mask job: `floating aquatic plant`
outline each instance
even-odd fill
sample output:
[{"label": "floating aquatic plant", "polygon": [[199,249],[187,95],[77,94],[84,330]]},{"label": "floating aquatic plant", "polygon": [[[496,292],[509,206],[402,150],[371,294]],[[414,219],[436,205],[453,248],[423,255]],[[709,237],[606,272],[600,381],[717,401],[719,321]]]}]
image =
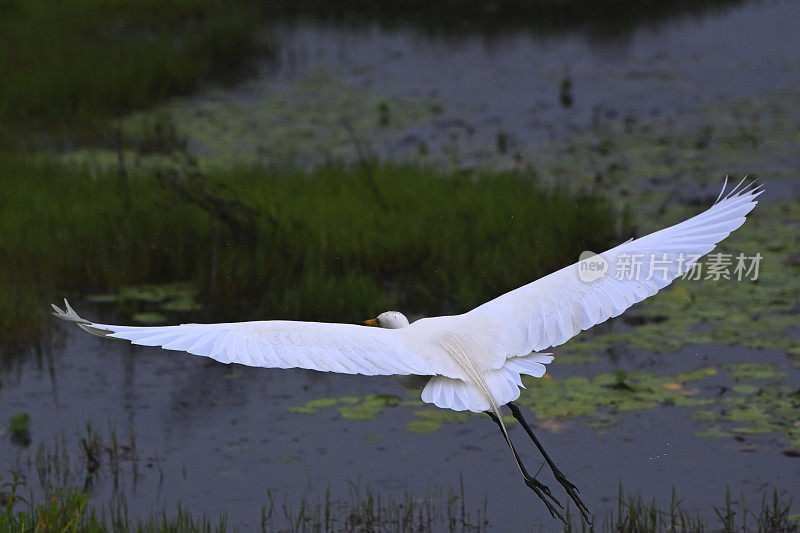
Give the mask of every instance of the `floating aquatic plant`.
[{"label": "floating aquatic plant", "polygon": [[311,415],[316,414],[325,408],[335,407],[343,418],[355,420],[373,420],[387,408],[397,406],[402,404],[406,405],[413,402],[403,402],[399,397],[392,395],[368,395],[361,397],[355,397],[349,396],[337,398],[323,398],[310,400],[301,406],[294,406],[289,408],[289,412]]}]

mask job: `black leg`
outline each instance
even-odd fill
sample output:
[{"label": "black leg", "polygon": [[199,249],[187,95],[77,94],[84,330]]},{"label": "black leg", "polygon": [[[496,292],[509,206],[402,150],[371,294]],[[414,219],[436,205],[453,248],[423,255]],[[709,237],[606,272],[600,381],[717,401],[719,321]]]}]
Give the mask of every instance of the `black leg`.
[{"label": "black leg", "polygon": [[499,427],[503,436],[511,450],[513,454],[518,467],[522,474],[526,485],[533,490],[536,495],[544,502],[552,517],[559,519],[566,524],[565,519],[559,511],[553,504],[554,502],[559,508],[563,508],[559,501],[552,495],[548,487],[538,481],[527,472],[504,427],[496,415],[492,412],[486,411],[489,416]]},{"label": "black leg", "polygon": [[524,418],[519,408],[513,403],[509,401],[508,405],[514,417],[522,426],[543,456],[545,460],[550,467],[556,480],[562,485],[569,496],[578,508],[584,519],[587,523],[591,524],[590,518],[591,514],[578,495],[579,489],[563,475],[550,458]]}]

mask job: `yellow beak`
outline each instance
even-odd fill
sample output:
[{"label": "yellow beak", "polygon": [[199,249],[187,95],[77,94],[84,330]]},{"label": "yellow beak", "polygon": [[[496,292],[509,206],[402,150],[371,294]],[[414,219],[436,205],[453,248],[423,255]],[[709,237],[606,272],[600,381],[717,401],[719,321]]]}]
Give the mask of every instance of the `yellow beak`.
[{"label": "yellow beak", "polygon": [[379,325],[377,319],[373,318],[374,319],[370,319],[363,322],[363,325],[374,327],[379,327]]}]

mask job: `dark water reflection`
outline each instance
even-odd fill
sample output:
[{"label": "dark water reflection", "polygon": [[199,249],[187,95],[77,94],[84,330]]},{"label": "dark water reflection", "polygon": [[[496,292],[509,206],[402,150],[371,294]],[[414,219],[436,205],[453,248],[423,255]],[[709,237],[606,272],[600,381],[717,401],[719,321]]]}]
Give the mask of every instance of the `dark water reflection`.
[{"label": "dark water reflection", "polygon": [[[612,39],[598,39],[580,28],[547,35],[518,31],[483,34],[436,35],[406,24],[387,28],[376,22],[351,25],[311,21],[277,21],[265,30],[276,44],[275,56],[263,66],[260,79],[243,85],[240,90],[193,99],[202,114],[219,105],[224,109],[206,123],[199,121],[195,127],[217,129],[219,120],[226,125],[208,140],[199,139],[199,153],[213,155],[225,150],[214,146],[215,138],[239,135],[237,157],[259,159],[252,134],[268,140],[274,131],[258,132],[259,125],[248,122],[248,112],[266,95],[283,95],[287,98],[320,99],[319,105],[326,105],[326,83],[345,81],[350,86],[391,103],[416,98],[438,108],[434,114],[395,131],[370,128],[355,131],[355,136],[371,153],[393,160],[404,159],[469,168],[477,166],[509,166],[519,158],[526,164],[537,167],[537,146],[542,140],[559,139],[609,120],[623,120],[641,126],[658,117],[671,116],[704,104],[752,96],[761,92],[796,87],[800,77],[800,3],[758,2],[635,28]],[[319,160],[322,143],[301,144],[288,150],[297,152],[301,165]],[[303,116],[305,103],[300,101],[297,121],[315,125],[315,118]],[[317,86],[319,94],[305,90],[295,97],[297,84]],[[325,112],[336,114],[340,102],[330,101]],[[352,142],[347,138],[343,150],[353,152]],[[263,142],[278,144],[287,134]],[[348,117],[343,109],[344,118],[356,123],[359,117]]]},{"label": "dark water reflection", "polygon": [[270,16],[284,20],[299,20],[303,23],[322,22],[351,27],[378,24],[384,31],[412,27],[431,35],[444,35],[455,38],[470,34],[480,34],[489,37],[500,34],[527,33],[542,35],[558,34],[571,29],[581,29],[599,40],[619,38],[639,27],[658,25],[676,18],[697,17],[717,14],[740,4],[742,0],[702,0],[698,1],[678,0],[670,2],[638,2],[627,0],[615,0],[601,3],[583,0],[522,2],[511,0],[490,1],[470,0],[459,2],[431,2],[414,0],[404,3],[357,1],[335,3],[310,0],[286,6],[276,7]]},{"label": "dark water reflection", "polygon": [[[800,5],[792,2],[745,4],[725,12],[674,20],[662,26],[643,26],[618,39],[598,41],[578,29],[551,36],[540,36],[514,32],[487,36],[471,34],[460,38],[437,37],[406,27],[388,31],[377,25],[351,28],[324,24],[277,24],[271,29],[279,46],[277,60],[266,69],[265,76],[271,79],[304,77],[318,69],[327,69],[366,87],[373,87],[383,94],[406,96],[423,95],[439,97],[479,132],[482,125],[492,125],[491,132],[505,131],[524,142],[584,127],[611,114],[615,117],[630,115],[639,118],[682,110],[707,102],[795,86],[800,76]],[[559,105],[559,82],[565,78],[572,79],[574,102],[570,109]]]}]

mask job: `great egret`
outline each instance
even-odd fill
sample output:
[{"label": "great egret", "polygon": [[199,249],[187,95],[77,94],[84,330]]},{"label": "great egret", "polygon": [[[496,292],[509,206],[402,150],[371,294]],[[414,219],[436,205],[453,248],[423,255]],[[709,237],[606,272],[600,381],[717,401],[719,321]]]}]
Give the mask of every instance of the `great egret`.
[{"label": "great egret", "polygon": [[[403,313],[388,311],[364,323],[375,327],[349,324],[277,321],[182,325],[151,327],[98,324],[79,317],[66,301],[64,311],[54,305],[55,317],[74,322],[89,333],[209,357],[221,362],[263,367],[299,368],[365,375],[387,375],[398,374],[431,376],[423,390],[422,401],[458,411],[486,412],[497,424],[516,461],[526,483],[546,505],[552,516],[564,519],[558,509],[563,507],[546,486],[527,473],[510,439],[501,417],[500,406],[507,405],[544,457],[554,475],[588,522],[590,515],[576,488],[556,467],[514,403],[522,386],[520,374],[541,378],[553,357],[541,350],[562,344],[578,333],[619,314],[632,305],[652,295],[693,266],[698,258],[710,252],[715,245],[743,224],[764,189],[740,183],[725,195],[727,179],[716,202],[706,211],[673,226],[624,243],[597,256],[590,257],[498,297],[462,315],[423,318],[410,325]],[[627,271],[619,276],[619,267],[637,256],[657,261],[659,272]]]}]

